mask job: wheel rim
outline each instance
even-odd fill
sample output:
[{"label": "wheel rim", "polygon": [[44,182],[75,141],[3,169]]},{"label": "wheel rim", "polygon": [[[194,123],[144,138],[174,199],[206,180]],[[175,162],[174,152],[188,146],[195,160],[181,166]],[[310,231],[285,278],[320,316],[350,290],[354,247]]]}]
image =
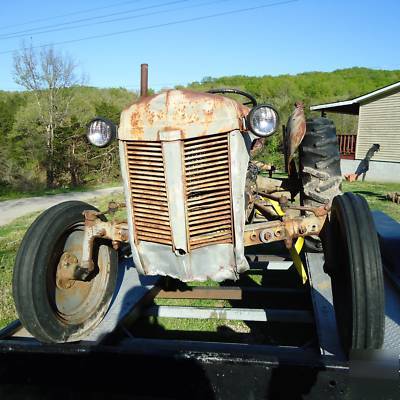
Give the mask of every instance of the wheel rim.
[{"label": "wheel rim", "polygon": [[111,265],[109,247],[98,242],[95,242],[93,256],[95,264],[95,269],[88,281],[73,281],[71,288],[62,288],[56,285],[56,277],[58,265],[62,254],[67,252],[77,258],[79,265],[81,265],[82,255],[82,246],[84,234],[84,224],[80,223],[69,228],[60,239],[56,258],[50,263],[48,278],[47,293],[49,301],[57,318],[65,324],[70,325],[82,324],[91,321],[93,316],[97,314],[102,308],[109,278]]}]

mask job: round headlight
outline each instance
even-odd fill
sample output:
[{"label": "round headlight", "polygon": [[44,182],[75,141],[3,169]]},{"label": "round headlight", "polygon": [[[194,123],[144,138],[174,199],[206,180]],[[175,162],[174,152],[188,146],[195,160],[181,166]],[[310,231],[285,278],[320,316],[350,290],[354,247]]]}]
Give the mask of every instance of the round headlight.
[{"label": "round headlight", "polygon": [[87,133],[87,137],[90,143],[98,147],[107,147],[116,136],[116,125],[111,121],[104,118],[96,117],[88,123]]},{"label": "round headlight", "polygon": [[279,117],[278,113],[272,106],[268,105],[258,105],[252,109],[248,115],[247,121],[248,121],[249,128],[256,136],[261,137],[266,137],[272,135],[277,130],[279,122]]}]

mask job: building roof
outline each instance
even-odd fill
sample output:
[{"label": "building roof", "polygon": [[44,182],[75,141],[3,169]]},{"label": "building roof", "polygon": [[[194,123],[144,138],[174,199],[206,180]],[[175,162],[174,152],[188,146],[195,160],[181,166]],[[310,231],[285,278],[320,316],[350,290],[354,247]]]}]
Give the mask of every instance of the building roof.
[{"label": "building roof", "polygon": [[352,99],[348,100],[311,106],[310,109],[312,111],[319,111],[334,112],[338,113],[358,115],[359,113],[359,108],[360,104],[373,99],[377,97],[393,91],[396,89],[400,89],[400,81],[395,83],[391,84],[368,93]]}]

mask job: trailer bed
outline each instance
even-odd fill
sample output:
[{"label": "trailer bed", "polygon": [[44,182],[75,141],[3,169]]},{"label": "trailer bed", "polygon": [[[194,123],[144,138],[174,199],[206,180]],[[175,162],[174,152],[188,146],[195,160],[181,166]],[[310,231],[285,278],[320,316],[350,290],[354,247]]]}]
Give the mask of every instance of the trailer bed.
[{"label": "trailer bed", "polygon": [[[355,355],[351,361],[347,361],[340,347],[332,302],[329,276],[323,272],[323,255],[310,253],[304,255],[304,263],[307,268],[309,279],[306,285],[301,284],[291,263],[284,254],[265,254],[257,246],[247,254],[252,269],[236,283],[229,282],[218,286],[203,286],[177,285],[162,277],[140,277],[128,258],[121,263],[118,289],[106,318],[85,341],[73,344],[47,345],[38,342],[16,321],[0,332],[0,398],[80,398],[84,392],[90,398],[198,398],[237,399],[280,398],[334,399],[349,398],[396,398],[400,395],[398,362],[400,350],[400,280],[395,266],[385,264],[385,288],[386,310],[384,347],[381,353]],[[249,331],[241,332],[236,325],[218,326],[217,332],[189,331],[165,328],[160,321],[177,320],[185,320],[242,321]],[[212,302],[205,305],[188,305],[189,301],[206,300]],[[378,232],[382,216],[375,214]],[[216,305],[215,301],[223,302],[224,306]]]}]

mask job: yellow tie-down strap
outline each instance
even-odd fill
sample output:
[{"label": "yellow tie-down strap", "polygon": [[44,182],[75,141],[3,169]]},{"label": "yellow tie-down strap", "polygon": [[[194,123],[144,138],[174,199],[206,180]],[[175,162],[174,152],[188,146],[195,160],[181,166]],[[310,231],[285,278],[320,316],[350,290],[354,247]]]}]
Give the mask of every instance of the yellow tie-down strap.
[{"label": "yellow tie-down strap", "polygon": [[[300,255],[302,249],[304,244],[304,237],[299,237],[296,242],[294,246],[290,250],[290,254],[296,269],[300,276],[304,285],[307,280],[307,275],[303,264]],[[279,202],[271,199],[266,199],[273,207],[276,212],[279,216],[283,216],[284,213],[279,204]]]},{"label": "yellow tie-down strap", "polygon": [[302,248],[304,244],[304,239],[303,237],[299,237],[296,242],[294,246],[290,249],[290,254],[297,271],[302,279],[302,283],[305,284],[307,280],[307,275],[303,264],[301,260],[300,253]]}]

